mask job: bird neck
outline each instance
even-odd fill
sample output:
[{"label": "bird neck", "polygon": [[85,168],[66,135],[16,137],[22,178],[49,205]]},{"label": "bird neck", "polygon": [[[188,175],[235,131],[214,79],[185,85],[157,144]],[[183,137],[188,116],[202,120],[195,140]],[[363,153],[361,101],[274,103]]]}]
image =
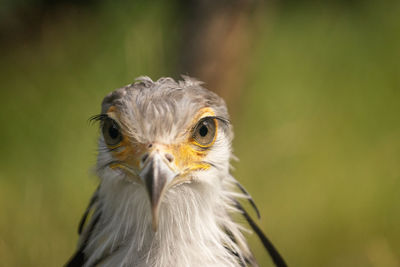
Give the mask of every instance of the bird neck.
[{"label": "bird neck", "polygon": [[245,243],[244,239],[239,230],[239,226],[229,217],[228,210],[232,210],[222,184],[218,186],[201,183],[184,184],[171,189],[165,195],[159,211],[159,223],[157,231],[152,230],[150,207],[146,192],[142,186],[136,184],[103,179],[99,193],[99,199],[98,212],[101,216],[85,251],[88,256],[87,266],[99,262],[107,266],[174,266],[178,267],[189,266],[239,266],[238,256],[231,252],[241,251],[237,244]]}]

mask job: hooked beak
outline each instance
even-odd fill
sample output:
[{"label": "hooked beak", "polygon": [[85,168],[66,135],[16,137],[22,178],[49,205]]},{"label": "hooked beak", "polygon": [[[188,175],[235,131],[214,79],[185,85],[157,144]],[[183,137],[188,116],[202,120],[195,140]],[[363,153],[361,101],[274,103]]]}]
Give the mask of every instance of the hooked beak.
[{"label": "hooked beak", "polygon": [[159,152],[154,152],[146,158],[145,164],[142,169],[139,175],[147,189],[149,195],[151,207],[152,215],[152,226],[154,231],[157,231],[158,225],[158,218],[159,208],[161,203],[162,197],[168,186],[177,174],[172,169],[167,159],[162,156]]}]

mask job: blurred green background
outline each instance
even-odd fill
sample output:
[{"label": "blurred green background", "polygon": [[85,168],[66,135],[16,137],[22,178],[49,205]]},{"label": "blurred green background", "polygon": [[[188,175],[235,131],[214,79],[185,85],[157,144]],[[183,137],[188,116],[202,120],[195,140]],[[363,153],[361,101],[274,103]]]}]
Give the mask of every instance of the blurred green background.
[{"label": "blurred green background", "polygon": [[[263,3],[250,11],[248,30],[252,38],[248,51],[244,51],[247,61],[238,98],[229,105],[235,130],[234,150],[240,161],[234,163],[234,174],[253,196],[262,213],[260,224],[291,266],[400,266],[400,1],[312,1],[275,1]],[[88,117],[99,112],[101,100],[109,91],[132,82],[135,77],[146,74],[155,79],[164,76],[176,76],[180,52],[182,13],[180,1],[96,1],[74,2],[2,0],[0,11],[0,97],[1,101],[0,208],[0,266],[61,266],[73,254],[77,240],[77,224],[97,183],[91,169],[95,163],[98,129],[87,122]],[[261,266],[272,266],[271,261],[256,237],[250,236],[251,246]]]}]

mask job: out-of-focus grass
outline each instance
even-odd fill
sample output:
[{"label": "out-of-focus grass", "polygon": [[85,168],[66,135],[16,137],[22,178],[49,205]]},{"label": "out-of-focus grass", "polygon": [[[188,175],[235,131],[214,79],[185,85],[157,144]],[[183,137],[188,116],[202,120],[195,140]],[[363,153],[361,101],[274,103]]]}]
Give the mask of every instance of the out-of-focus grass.
[{"label": "out-of-focus grass", "polygon": [[[260,33],[252,71],[241,112],[236,124],[236,154],[240,156],[241,162],[237,164],[237,175],[254,195],[256,201],[261,204],[264,215],[262,224],[292,266],[400,266],[400,188],[400,38],[399,3],[394,6],[366,6],[365,10],[299,9],[284,12]],[[257,248],[257,257],[266,261],[267,256]]]},{"label": "out-of-focus grass", "polygon": [[[241,105],[235,108],[234,126],[236,131],[235,151],[240,160],[234,173],[253,195],[263,214],[260,224],[292,266],[400,266],[400,193],[400,120],[400,22],[398,18],[400,3],[375,5],[371,2],[360,8],[350,10],[336,7],[300,7],[290,10],[280,10],[272,17],[258,17],[259,28],[253,52],[250,74]],[[72,13],[62,19],[51,18],[51,23],[46,23],[37,39],[11,49],[1,55],[1,83],[2,115],[0,177],[0,266],[61,266],[71,254],[77,241],[76,226],[96,183],[89,171],[95,162],[97,129],[87,123],[87,119],[98,112],[103,96],[112,89],[131,82],[134,77],[145,74],[155,77],[174,74],[174,42],[177,32],[171,5],[167,6],[160,1],[149,4],[115,5],[107,2],[91,13]],[[270,266],[270,260],[255,237],[251,237],[251,245],[262,266]]]}]

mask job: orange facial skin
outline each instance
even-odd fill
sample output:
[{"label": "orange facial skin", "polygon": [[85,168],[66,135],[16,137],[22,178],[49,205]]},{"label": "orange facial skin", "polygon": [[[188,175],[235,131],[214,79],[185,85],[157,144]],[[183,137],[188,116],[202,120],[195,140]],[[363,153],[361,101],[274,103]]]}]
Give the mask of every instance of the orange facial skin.
[{"label": "orange facial skin", "polygon": [[[170,167],[180,174],[176,179],[176,183],[182,180],[185,180],[185,176],[190,172],[198,170],[205,170],[211,167],[209,164],[203,162],[208,152],[207,148],[211,147],[214,143],[217,137],[218,127],[218,120],[215,121],[216,127],[216,131],[213,142],[206,146],[202,146],[195,141],[193,137],[193,130],[199,120],[205,117],[215,116],[214,112],[211,108],[205,107],[207,108],[200,109],[188,127],[182,134],[186,136],[185,141],[177,144],[162,144],[154,142],[150,144],[139,143],[134,140],[122,129],[121,130],[123,137],[122,141],[117,145],[113,147],[108,146],[111,150],[113,155],[122,164],[116,163],[110,166],[112,168],[129,169],[131,173],[133,168],[137,173],[141,167],[141,160],[146,153],[150,154],[154,151],[158,151],[162,153],[167,153],[172,154],[175,160]],[[118,122],[119,120],[119,116],[118,112],[114,106],[111,106],[106,114],[111,118]]]}]

